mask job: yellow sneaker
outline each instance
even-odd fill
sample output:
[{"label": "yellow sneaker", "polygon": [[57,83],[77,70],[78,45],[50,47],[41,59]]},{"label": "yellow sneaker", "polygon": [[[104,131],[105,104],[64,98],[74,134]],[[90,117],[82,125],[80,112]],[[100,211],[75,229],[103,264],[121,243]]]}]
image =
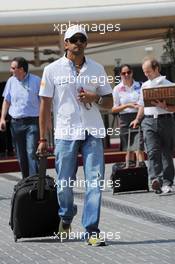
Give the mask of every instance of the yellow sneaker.
[{"label": "yellow sneaker", "polygon": [[97,233],[96,235],[92,235],[86,240],[86,244],[89,245],[96,247],[99,246],[106,246],[106,244],[104,238],[99,237],[99,236]]}]

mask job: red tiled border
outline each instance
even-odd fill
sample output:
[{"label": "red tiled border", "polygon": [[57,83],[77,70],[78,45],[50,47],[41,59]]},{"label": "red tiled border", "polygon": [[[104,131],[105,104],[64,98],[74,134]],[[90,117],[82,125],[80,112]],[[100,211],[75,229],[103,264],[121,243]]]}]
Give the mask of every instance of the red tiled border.
[{"label": "red tiled border", "polygon": [[[14,172],[18,172],[19,170],[19,165],[16,159],[14,158],[15,159],[10,159],[0,160],[0,173]],[[124,161],[125,153],[126,152],[118,152],[107,150],[106,149],[104,156],[105,154],[105,163],[112,163],[122,161]],[[48,160],[48,168],[54,168],[55,164],[55,158],[53,157],[49,157]],[[81,167],[82,163],[82,158],[80,154],[78,157],[78,163]]]}]

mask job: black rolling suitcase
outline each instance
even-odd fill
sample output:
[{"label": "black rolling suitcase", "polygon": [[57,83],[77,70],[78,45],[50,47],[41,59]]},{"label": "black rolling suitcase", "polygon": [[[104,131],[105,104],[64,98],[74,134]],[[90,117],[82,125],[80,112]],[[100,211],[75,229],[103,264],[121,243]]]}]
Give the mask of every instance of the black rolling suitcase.
[{"label": "black rolling suitcase", "polygon": [[[146,166],[142,167],[139,167],[139,164],[137,160],[136,166],[129,166],[129,161],[128,163],[122,162],[115,163],[112,167],[112,171],[111,178],[112,182],[113,194],[116,193],[134,191],[143,191],[141,190],[149,191],[149,185],[147,168]],[[130,138],[131,130],[129,127],[128,142],[128,152],[130,149]],[[139,134],[141,133],[141,129],[139,127]]]},{"label": "black rolling suitcase", "polygon": [[46,175],[47,157],[40,157],[39,164],[39,175],[29,177],[21,180],[18,184],[14,186],[14,192],[12,197],[11,206],[11,215],[9,223],[14,234],[14,238],[15,242],[20,238],[42,237],[47,236],[51,236],[58,232],[59,221],[58,212],[59,206],[57,200],[57,193],[55,184],[54,179]]}]

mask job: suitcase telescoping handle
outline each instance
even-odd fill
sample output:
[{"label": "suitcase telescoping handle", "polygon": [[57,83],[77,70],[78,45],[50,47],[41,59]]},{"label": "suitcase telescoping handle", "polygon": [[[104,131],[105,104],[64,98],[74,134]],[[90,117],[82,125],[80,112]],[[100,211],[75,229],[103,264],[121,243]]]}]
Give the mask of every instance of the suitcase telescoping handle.
[{"label": "suitcase telescoping handle", "polygon": [[[134,132],[138,132],[138,146],[137,150],[139,151],[140,149],[140,145],[141,131],[141,127],[139,126],[140,127],[136,128],[129,127],[128,132],[128,141],[127,152],[127,156],[129,156],[129,154],[131,146],[130,143],[131,145],[131,133]],[[127,158],[126,163],[126,168],[130,167],[129,166],[129,161]],[[139,161],[137,158],[136,163],[137,168],[139,165]]]},{"label": "suitcase telescoping handle", "polygon": [[47,154],[41,155],[37,154],[39,155],[37,156],[39,160],[39,172],[37,188],[37,200],[43,200],[44,198],[45,181],[46,172],[47,166],[47,159],[48,155]]}]

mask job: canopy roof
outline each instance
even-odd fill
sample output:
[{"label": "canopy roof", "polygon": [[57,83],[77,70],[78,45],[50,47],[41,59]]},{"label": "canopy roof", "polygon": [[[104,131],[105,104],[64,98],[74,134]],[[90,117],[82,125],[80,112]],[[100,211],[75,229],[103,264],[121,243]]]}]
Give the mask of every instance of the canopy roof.
[{"label": "canopy roof", "polygon": [[[100,43],[113,42],[117,43],[147,39],[160,39],[164,37],[169,26],[175,26],[175,1],[173,0],[166,1],[160,0],[155,1],[149,0],[129,0],[125,1],[113,0],[75,0],[71,2],[67,0],[62,1],[52,0],[32,0],[25,2],[26,3],[16,0],[13,5],[10,0],[6,0],[1,3],[0,8],[0,48],[7,48],[45,46],[51,46],[55,45],[61,48],[62,36],[60,30],[61,24],[73,24],[80,23],[87,24],[86,28],[88,32],[90,43]],[[116,30],[119,26],[120,31]],[[113,28],[112,30],[112,26],[107,27],[112,24]]]}]

